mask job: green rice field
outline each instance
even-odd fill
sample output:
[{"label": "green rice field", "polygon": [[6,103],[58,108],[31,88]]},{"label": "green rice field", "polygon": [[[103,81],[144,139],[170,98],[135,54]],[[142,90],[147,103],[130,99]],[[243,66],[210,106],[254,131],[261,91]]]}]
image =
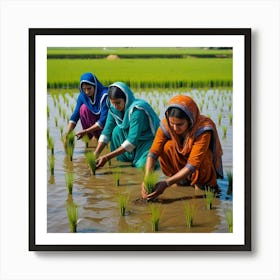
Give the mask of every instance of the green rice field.
[{"label": "green rice field", "polygon": [[[62,49],[52,49],[48,50],[47,70],[47,85],[48,89],[64,88],[78,88],[80,75],[85,72],[93,72],[104,85],[108,85],[116,81],[122,81],[126,83],[133,89],[160,88],[205,88],[232,87],[232,50],[218,50],[192,49],[192,52],[181,49],[171,49],[169,48],[164,51],[160,49],[143,48],[142,50],[138,48],[133,49],[109,50],[104,51],[106,55],[100,56],[101,49],[95,51],[96,59],[93,50],[85,49]],[[78,50],[85,57],[81,58],[68,58],[76,54]],[[114,59],[108,59],[108,53],[115,55]],[[175,58],[169,57],[172,52]],[[57,54],[61,58],[55,58]]]}]

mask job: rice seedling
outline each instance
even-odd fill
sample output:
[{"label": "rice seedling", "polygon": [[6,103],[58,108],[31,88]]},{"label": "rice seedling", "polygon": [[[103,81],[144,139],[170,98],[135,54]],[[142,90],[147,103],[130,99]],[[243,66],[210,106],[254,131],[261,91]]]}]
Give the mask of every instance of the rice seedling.
[{"label": "rice seedling", "polygon": [[114,180],[115,186],[120,186],[120,176],[121,172],[120,168],[115,168],[113,173],[114,175]]},{"label": "rice seedling", "polygon": [[221,125],[222,115],[220,112],[218,115],[218,125],[220,126]]},{"label": "rice seedling", "polygon": [[66,151],[68,156],[70,160],[71,162],[73,158],[74,149],[75,145],[75,134],[72,130],[68,135],[67,133],[66,140]]},{"label": "rice seedling", "polygon": [[152,230],[153,232],[157,232],[158,230],[159,223],[160,217],[160,213],[159,208],[152,204],[151,207],[151,214]]},{"label": "rice seedling", "polygon": [[195,211],[194,204],[188,201],[184,205],[185,215],[186,221],[186,225],[189,229],[190,228],[193,226],[194,215]]},{"label": "rice seedling", "polygon": [[155,191],[155,186],[158,181],[159,181],[159,174],[157,172],[153,172],[153,171],[149,173],[144,177],[144,181],[145,189],[147,193],[148,194],[149,194]]},{"label": "rice seedling", "polygon": [[121,216],[125,216],[127,208],[129,197],[127,194],[120,194],[119,199],[119,208]]},{"label": "rice seedling", "polygon": [[51,176],[54,176],[55,159],[54,155],[53,154],[49,156],[48,159],[48,163]]},{"label": "rice seedling", "polygon": [[62,125],[59,127],[60,133],[60,137],[62,138],[63,137],[63,133],[64,127]]},{"label": "rice seedling", "polygon": [[213,190],[209,187],[208,186],[205,190],[205,196],[206,206],[208,210],[211,210],[213,206],[213,204],[215,197],[215,191]]},{"label": "rice seedling", "polygon": [[232,207],[229,207],[225,213],[226,220],[229,232],[232,233],[233,231],[233,214]]},{"label": "rice seedling", "polygon": [[223,136],[224,140],[226,138],[227,134],[227,126],[222,126]]},{"label": "rice seedling", "polygon": [[90,141],[88,134],[85,134],[82,139],[82,140],[85,144],[86,148],[88,148],[89,144],[89,139]]},{"label": "rice seedling", "polygon": [[74,178],[74,174],[70,172],[67,172],[65,175],[65,179],[66,185],[68,192],[68,194],[72,195],[73,188]]},{"label": "rice seedling", "polygon": [[226,172],[228,180],[228,187],[227,194],[232,194],[232,189],[233,179],[232,172],[231,170],[227,170]]},{"label": "rice seedling", "polygon": [[96,155],[92,152],[86,152],[85,157],[86,155],[86,160],[90,169],[92,175],[95,175],[96,167]]},{"label": "rice seedling", "polygon": [[58,111],[60,116],[61,116],[62,108],[60,102],[58,105]]},{"label": "rice seedling", "polygon": [[52,155],[54,155],[54,141],[52,137],[50,135],[47,140],[48,140],[48,147],[50,150]]},{"label": "rice seedling", "polygon": [[50,115],[50,109],[48,105],[47,107],[47,119],[49,119]]},{"label": "rice seedling", "polygon": [[66,203],[66,208],[69,224],[70,230],[72,233],[76,233],[77,232],[78,214],[78,207],[75,203],[71,202],[72,203]]},{"label": "rice seedling", "polygon": [[229,116],[230,125],[232,125],[233,115],[231,113]]},{"label": "rice seedling", "polygon": [[231,111],[232,107],[232,102],[228,103],[228,110]]},{"label": "rice seedling", "polygon": [[56,128],[58,125],[58,117],[55,117],[54,120]]},{"label": "rice seedling", "polygon": [[63,107],[62,112],[62,116],[64,119],[68,119],[66,117],[67,113],[65,109]]}]

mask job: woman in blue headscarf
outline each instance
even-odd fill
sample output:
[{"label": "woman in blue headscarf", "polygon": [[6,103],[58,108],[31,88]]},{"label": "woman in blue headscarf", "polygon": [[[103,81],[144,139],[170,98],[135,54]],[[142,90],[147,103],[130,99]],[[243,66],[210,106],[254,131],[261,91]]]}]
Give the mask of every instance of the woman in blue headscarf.
[{"label": "woman in blue headscarf", "polygon": [[100,136],[95,152],[94,152],[97,157],[100,155],[106,144],[110,142],[110,146],[111,152],[105,155],[101,156],[97,159],[97,168],[102,167],[109,160],[115,157],[120,161],[125,162],[131,162],[133,166],[140,168],[145,166],[146,158],[153,141],[156,132],[160,122],[158,117],[150,105],[145,101],[140,99],[136,99],[130,88],[125,84],[121,82],[116,82],[109,86],[107,103],[108,101],[109,112],[105,127]]},{"label": "woman in blue headscarf", "polygon": [[90,140],[93,136],[98,139],[105,124],[108,112],[107,99],[107,95],[108,87],[103,86],[96,76],[91,73],[83,73],[80,79],[80,93],[77,100],[76,106],[72,115],[70,119],[66,133],[66,137],[75,127],[79,119],[81,120],[82,130],[76,133],[76,136],[80,139],[87,134]]}]

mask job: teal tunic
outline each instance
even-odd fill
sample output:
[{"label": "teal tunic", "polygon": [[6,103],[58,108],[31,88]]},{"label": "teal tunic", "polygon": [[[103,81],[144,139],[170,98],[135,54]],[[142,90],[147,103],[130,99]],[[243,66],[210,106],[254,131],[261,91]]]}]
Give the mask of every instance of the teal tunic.
[{"label": "teal tunic", "polygon": [[133,93],[128,86],[120,82],[116,82],[110,86],[117,86],[125,93],[126,97],[125,112],[123,114],[114,108],[108,99],[109,112],[107,118],[105,126],[99,139],[100,142],[110,143],[111,152],[121,146],[125,148],[126,152],[118,156],[117,159],[123,162],[131,162],[133,166],[140,168],[145,166],[147,156],[154,139],[155,134],[159,126],[160,120],[150,105],[146,101],[135,98]]}]

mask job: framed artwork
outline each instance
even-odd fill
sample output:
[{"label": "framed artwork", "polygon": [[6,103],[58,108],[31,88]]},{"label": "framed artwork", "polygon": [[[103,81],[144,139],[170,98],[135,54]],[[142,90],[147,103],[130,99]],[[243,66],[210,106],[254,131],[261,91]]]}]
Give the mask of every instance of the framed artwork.
[{"label": "framed artwork", "polygon": [[[223,29],[56,29],[29,29],[29,251],[36,251],[251,251],[251,30],[247,28]],[[80,77],[85,73],[92,73],[95,78],[94,86],[99,82],[105,88],[116,82],[122,82],[130,88],[136,99],[143,99],[154,111],[161,122],[164,118],[168,102],[175,96],[189,96],[195,103],[204,117],[214,122],[221,145],[222,155],[222,176],[218,177],[216,192],[209,188],[179,182],[173,184],[153,200],[142,199],[141,191],[144,179],[144,167],[139,168],[129,162],[114,157],[95,170],[88,155],[93,155],[98,143],[96,137],[78,139],[74,137],[71,148],[66,140],[65,134],[76,107],[81,90]],[[157,182],[168,178],[160,164],[157,169]],[[75,123],[75,134],[84,130],[80,120]],[[110,153],[110,143],[103,148],[102,154]]]}]

